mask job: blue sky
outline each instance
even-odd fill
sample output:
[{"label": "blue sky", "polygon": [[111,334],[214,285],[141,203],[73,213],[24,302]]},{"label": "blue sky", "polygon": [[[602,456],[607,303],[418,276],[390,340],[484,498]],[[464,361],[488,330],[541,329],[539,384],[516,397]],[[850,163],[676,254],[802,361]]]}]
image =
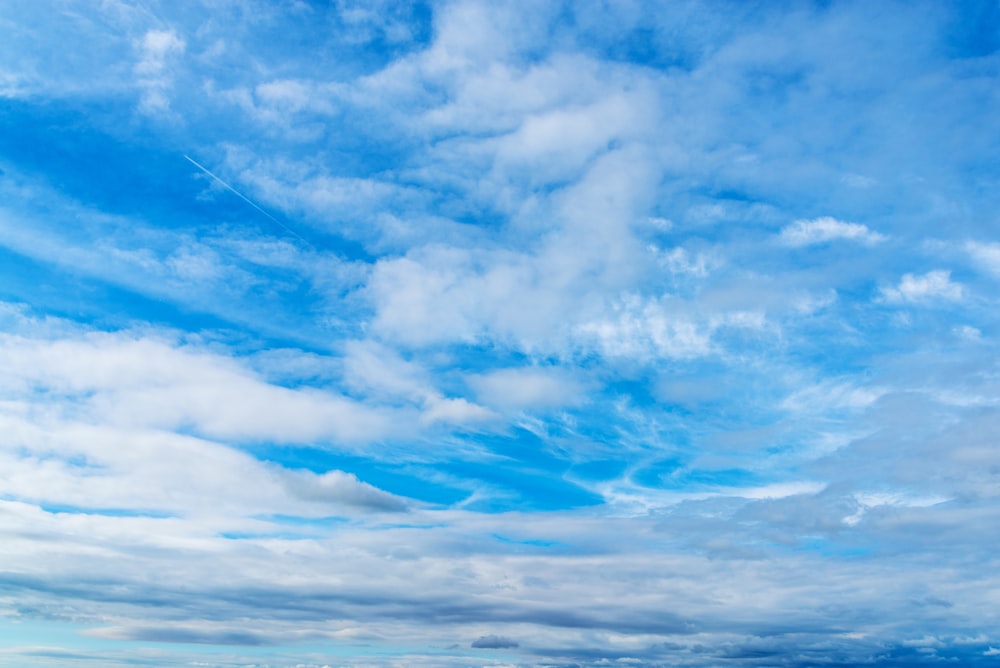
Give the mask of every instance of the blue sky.
[{"label": "blue sky", "polygon": [[0,7],[0,573],[0,666],[482,667],[993,665],[1000,654],[1000,348],[1000,6],[995,2],[320,2],[57,0]]}]

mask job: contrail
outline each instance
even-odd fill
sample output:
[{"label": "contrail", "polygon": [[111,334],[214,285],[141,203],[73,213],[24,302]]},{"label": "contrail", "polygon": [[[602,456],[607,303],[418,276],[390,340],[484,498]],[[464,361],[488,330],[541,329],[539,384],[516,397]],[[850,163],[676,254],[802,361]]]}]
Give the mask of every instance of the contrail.
[{"label": "contrail", "polygon": [[183,157],[224,187],[240,198],[255,209],[301,241],[311,246],[309,242],[287,225],[282,222],[212,172],[189,156],[184,153]]}]

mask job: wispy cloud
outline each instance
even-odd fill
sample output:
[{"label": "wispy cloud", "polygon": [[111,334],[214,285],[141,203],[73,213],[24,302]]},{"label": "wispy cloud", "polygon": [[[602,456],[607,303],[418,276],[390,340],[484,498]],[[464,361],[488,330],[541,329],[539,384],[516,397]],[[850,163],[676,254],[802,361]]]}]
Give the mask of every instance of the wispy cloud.
[{"label": "wispy cloud", "polygon": [[289,227],[270,214],[235,188],[189,156],[185,155],[183,157],[208,176],[215,182],[234,194],[264,216],[293,236],[303,242],[308,243],[304,238]]},{"label": "wispy cloud", "polygon": [[987,271],[996,275],[1000,275],[1000,243],[994,242],[986,243],[969,241],[965,243],[965,250],[973,259],[976,263]]},{"label": "wispy cloud", "polygon": [[863,224],[840,221],[831,217],[822,217],[810,220],[798,220],[782,229],[779,237],[782,243],[795,247],[815,245],[837,240],[855,241],[867,245],[872,245],[886,240],[887,236],[871,230]]},{"label": "wispy cloud", "polygon": [[173,83],[169,62],[184,52],[186,44],[173,30],[151,30],[146,32],[136,46],[140,55],[139,60],[134,67],[138,85],[142,91],[140,109],[148,114],[167,111],[170,107],[169,93]]}]

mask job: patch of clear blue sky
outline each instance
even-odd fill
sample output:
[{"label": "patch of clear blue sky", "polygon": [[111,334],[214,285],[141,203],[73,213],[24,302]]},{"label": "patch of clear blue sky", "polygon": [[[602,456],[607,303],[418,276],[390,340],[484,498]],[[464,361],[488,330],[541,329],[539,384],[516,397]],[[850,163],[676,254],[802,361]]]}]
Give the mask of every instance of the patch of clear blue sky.
[{"label": "patch of clear blue sky", "polygon": [[47,513],[58,514],[85,515],[94,515],[110,517],[139,517],[161,519],[173,517],[173,515],[153,510],[145,510],[129,508],[118,508],[86,507],[61,504],[50,504],[42,503],[38,506]]},{"label": "patch of clear blue sky", "polygon": [[[197,237],[212,237],[229,229],[243,234],[282,238],[296,244],[303,242],[350,259],[372,259],[358,244],[329,234],[319,234],[311,226],[289,221],[271,220],[267,214],[256,211],[234,193],[223,191],[211,198],[200,195],[215,184],[183,158],[188,148],[154,136],[159,129],[142,122],[136,127],[95,128],[91,120],[94,114],[110,114],[107,108],[92,109],[66,105],[58,101],[41,108],[18,101],[5,101],[0,105],[3,121],[18,129],[0,138],[0,151],[10,163],[30,174],[44,174],[47,183],[57,188],[60,194],[105,213],[136,217],[159,228],[188,232]],[[129,108],[124,105],[110,116],[129,114]],[[371,156],[370,148],[362,154]]]},{"label": "patch of clear blue sky", "polygon": [[[90,324],[101,329],[112,330],[126,328],[140,322],[187,331],[216,330],[230,328],[232,323],[211,314],[192,310],[182,304],[177,304],[71,272],[54,270],[51,264],[14,252],[6,248],[0,248],[0,262],[5,268],[4,280],[0,286],[0,294],[4,301],[29,305],[37,312]],[[275,341],[276,344],[293,343],[288,341]]]}]

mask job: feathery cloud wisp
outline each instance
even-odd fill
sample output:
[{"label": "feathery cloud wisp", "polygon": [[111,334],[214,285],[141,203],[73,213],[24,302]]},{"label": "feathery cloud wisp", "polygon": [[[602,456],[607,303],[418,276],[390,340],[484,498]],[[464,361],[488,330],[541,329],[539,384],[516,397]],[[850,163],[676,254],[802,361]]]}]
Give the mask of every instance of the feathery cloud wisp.
[{"label": "feathery cloud wisp", "polygon": [[887,239],[885,235],[873,231],[863,224],[840,221],[831,217],[822,217],[810,220],[798,220],[782,229],[779,238],[783,244],[795,247],[801,247],[829,242],[837,240],[846,240],[858,242],[867,245],[873,245]]}]

